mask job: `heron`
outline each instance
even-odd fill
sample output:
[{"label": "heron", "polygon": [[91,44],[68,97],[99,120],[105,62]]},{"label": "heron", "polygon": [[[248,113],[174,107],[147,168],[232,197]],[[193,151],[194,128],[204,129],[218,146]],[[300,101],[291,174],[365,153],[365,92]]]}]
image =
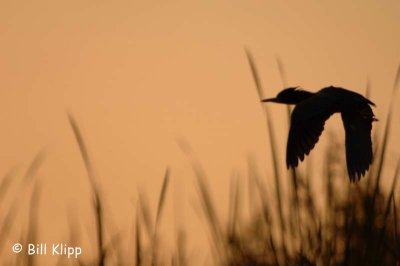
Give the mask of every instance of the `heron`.
[{"label": "heron", "polygon": [[374,121],[378,121],[373,112],[371,106],[376,106],[373,102],[358,93],[339,87],[331,86],[323,88],[317,92],[311,92],[304,90],[299,87],[290,87],[283,90],[274,98],[262,99],[262,102],[270,102],[291,105],[295,105],[291,117],[290,126],[287,143],[286,158],[286,164],[288,169],[295,168],[299,165],[299,161],[303,161],[317,143],[324,129],[325,123],[333,114],[340,112],[345,131],[346,162],[350,182],[359,181],[369,169],[373,159],[373,154],[371,136],[372,125]]}]

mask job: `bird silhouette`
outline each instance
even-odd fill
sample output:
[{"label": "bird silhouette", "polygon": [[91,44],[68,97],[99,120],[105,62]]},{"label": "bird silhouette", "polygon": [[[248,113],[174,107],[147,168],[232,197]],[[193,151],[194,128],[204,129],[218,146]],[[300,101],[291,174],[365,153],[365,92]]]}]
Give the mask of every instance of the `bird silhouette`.
[{"label": "bird silhouette", "polygon": [[346,159],[348,174],[351,182],[358,181],[365,174],[372,162],[373,158],[372,143],[371,138],[372,122],[377,121],[370,106],[375,106],[375,104],[363,96],[355,92],[343,88],[330,86],[322,89],[315,93],[303,90],[298,87],[291,87],[283,90],[275,98],[263,99],[262,102],[270,102],[295,105],[291,118],[290,127],[287,144],[286,159],[287,168],[294,168],[298,166],[299,160],[303,161],[305,156],[308,155],[318,141],[321,134],[324,129],[325,122],[329,117],[335,113],[341,113],[342,120],[345,130]]}]

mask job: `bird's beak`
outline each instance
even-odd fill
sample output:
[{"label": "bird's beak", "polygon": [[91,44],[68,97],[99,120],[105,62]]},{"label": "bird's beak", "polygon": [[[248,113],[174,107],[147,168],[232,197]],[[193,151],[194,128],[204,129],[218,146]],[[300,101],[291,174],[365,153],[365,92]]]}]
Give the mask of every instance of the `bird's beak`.
[{"label": "bird's beak", "polygon": [[269,99],[264,99],[260,101],[262,102],[278,102],[278,99],[276,98],[267,98]]}]

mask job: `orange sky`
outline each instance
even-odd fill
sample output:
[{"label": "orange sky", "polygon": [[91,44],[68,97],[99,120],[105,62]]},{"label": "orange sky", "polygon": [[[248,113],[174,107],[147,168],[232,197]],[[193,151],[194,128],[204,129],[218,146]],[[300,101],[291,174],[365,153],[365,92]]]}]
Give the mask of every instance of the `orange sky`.
[{"label": "orange sky", "polygon": [[[102,184],[112,203],[124,210],[133,209],[132,203],[136,198],[138,188],[146,191],[154,209],[164,170],[168,164],[171,168],[173,180],[166,216],[178,220],[169,224],[199,223],[192,204],[198,201],[189,162],[176,143],[177,138],[186,138],[207,171],[217,201],[225,210],[230,174],[235,171],[244,174],[247,155],[254,154],[265,174],[270,173],[267,130],[244,51],[245,46],[253,53],[263,82],[265,97],[273,96],[283,87],[275,61],[277,55],[284,63],[288,85],[298,85],[313,91],[332,84],[364,93],[367,76],[371,79],[372,91],[371,98],[377,105],[376,113],[379,118],[384,118],[396,69],[400,59],[400,3],[396,1],[336,1],[329,3],[318,1],[287,2],[283,1],[201,1],[55,1],[3,1],[0,6],[0,121],[2,128],[0,135],[0,177],[17,164],[20,175],[38,151],[45,150],[46,158],[38,174],[43,182],[43,198],[48,204],[44,213],[51,214],[54,222],[50,227],[65,223],[65,206],[89,199],[86,174],[66,116],[66,110],[70,110],[80,123]],[[282,168],[286,141],[286,108],[276,105],[271,107],[277,126],[278,142]],[[129,223],[133,213],[115,211],[115,220]],[[389,164],[393,164],[399,151],[394,146],[389,151]],[[398,110],[396,110],[393,137],[400,134]],[[328,130],[335,130],[340,121],[336,118],[327,123]],[[325,136],[314,152],[323,152]],[[53,232],[46,232],[55,239],[61,237]],[[180,201],[184,207],[173,205]]]}]

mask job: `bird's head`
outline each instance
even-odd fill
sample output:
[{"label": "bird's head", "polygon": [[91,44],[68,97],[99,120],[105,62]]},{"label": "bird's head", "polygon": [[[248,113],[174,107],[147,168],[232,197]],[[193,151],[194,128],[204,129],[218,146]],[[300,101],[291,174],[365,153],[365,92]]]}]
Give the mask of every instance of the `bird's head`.
[{"label": "bird's head", "polygon": [[313,95],[313,93],[306,91],[303,90],[298,87],[290,87],[285,89],[278,93],[278,95],[274,98],[263,99],[262,102],[272,102],[286,104],[297,104]]}]

